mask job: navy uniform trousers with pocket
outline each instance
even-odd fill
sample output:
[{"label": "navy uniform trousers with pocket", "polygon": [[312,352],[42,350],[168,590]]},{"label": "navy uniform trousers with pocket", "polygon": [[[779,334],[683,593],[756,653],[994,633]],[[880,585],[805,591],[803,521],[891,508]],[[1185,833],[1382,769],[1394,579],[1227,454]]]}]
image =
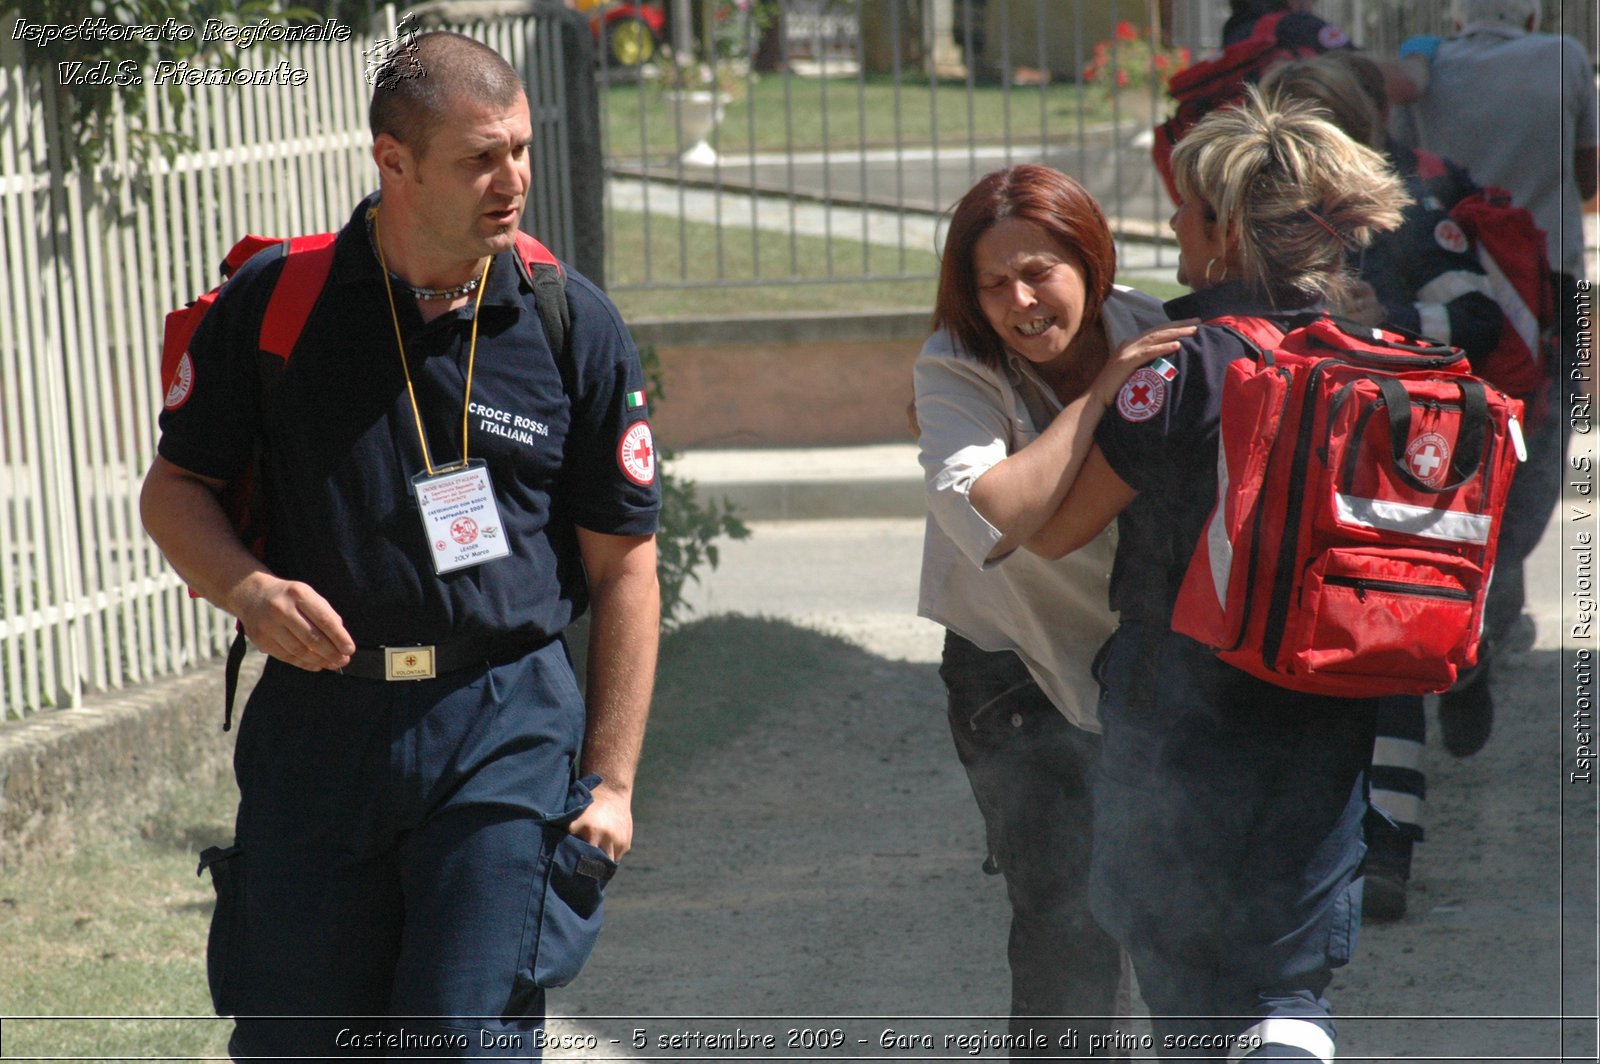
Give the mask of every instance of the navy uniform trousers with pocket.
[{"label": "navy uniform trousers with pocket", "polygon": [[387,682],[303,671],[270,661],[243,714],[234,762],[241,798],[234,847],[205,854],[219,895],[208,950],[208,973],[217,1012],[237,1018],[229,1050],[235,1057],[491,1056],[538,1059],[546,988],[569,982],[586,959],[599,930],[601,889],[615,867],[601,852],[567,833],[566,825],[588,802],[593,779],[574,779],[585,711],[564,646],[558,639],[518,660],[417,682]]},{"label": "navy uniform trousers with pocket", "polygon": [[1349,961],[1359,926],[1363,817],[1367,809],[1366,773],[1374,736],[1374,700],[1315,697],[1282,690],[1220,663],[1209,650],[1157,623],[1124,620],[1101,656],[1103,748],[1095,790],[1095,833],[1089,892],[1095,916],[1128,950],[1153,1021],[1157,1049],[1164,1057],[1332,1061],[1334,1033],[1325,992],[1335,968]]}]

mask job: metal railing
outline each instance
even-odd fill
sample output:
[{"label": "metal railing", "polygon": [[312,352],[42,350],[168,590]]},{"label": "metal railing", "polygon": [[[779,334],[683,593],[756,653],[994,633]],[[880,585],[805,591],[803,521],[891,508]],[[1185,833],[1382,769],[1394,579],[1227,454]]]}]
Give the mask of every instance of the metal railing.
[{"label": "metal railing", "polygon": [[[764,0],[770,23],[765,29],[749,19],[718,84],[720,118],[703,137],[688,125],[687,97],[662,91],[661,70],[672,70],[668,58],[635,70],[613,66],[601,55],[601,117],[607,170],[607,252],[609,288],[618,293],[933,278],[941,215],[979,175],[1021,161],[1042,161],[1075,176],[1091,190],[1112,221],[1124,262],[1163,267],[1175,261],[1166,225],[1172,207],[1150,163],[1150,129],[1169,112],[1149,41],[1186,48],[1195,59],[1216,48],[1228,13],[1227,0]],[[1315,10],[1376,55],[1389,55],[1411,34],[1449,32],[1449,0],[1322,0]],[[1594,40],[1595,6],[1551,1],[1543,28]],[[1127,86],[1086,83],[1081,76],[1101,44],[1130,76]],[[741,60],[761,52],[763,34],[777,35],[781,68],[762,72]],[[715,50],[701,40],[694,57],[704,60]]]},{"label": "metal railing", "polygon": [[[108,154],[86,171],[69,168],[67,140],[52,71],[40,72],[7,21],[0,23],[0,435],[0,722],[44,708],[77,706],[87,691],[101,691],[177,671],[225,648],[233,623],[219,610],[190,597],[143,531],[137,511],[138,488],[155,452],[163,316],[217,283],[217,265],[232,242],[247,232],[290,235],[336,228],[376,182],[370,158],[363,52],[372,41],[296,44],[247,62],[269,69],[281,61],[307,74],[299,90],[203,85],[185,88],[187,107],[178,113],[163,86],[149,85],[147,128],[183,133],[189,146],[172,156],[138,160],[121,126]],[[489,42],[523,71],[533,102],[540,169],[529,211],[546,241],[562,255],[574,240],[566,159],[565,54],[537,18],[463,28]]]},{"label": "metal railing", "polygon": [[[362,42],[293,45],[273,56],[309,73],[302,91],[191,86],[181,117],[153,85],[147,100],[155,125],[187,134],[192,147],[141,167],[124,131],[88,173],[67,168],[61,116],[6,22],[0,23],[0,643],[0,721],[80,702],[84,694],[170,673],[221,650],[232,632],[228,618],[188,595],[141,530],[135,494],[155,449],[162,314],[210,287],[224,249],[246,231],[291,234],[333,228],[371,184]],[[598,66],[608,166],[607,270],[614,289],[768,286],[932,277],[939,214],[981,173],[1004,163],[1038,158],[1080,176],[1101,198],[1128,247],[1159,248],[1168,209],[1141,139],[1163,107],[1156,86],[1098,89],[1075,78],[1123,19],[1147,31],[1157,17],[1175,45],[1215,43],[1227,5],[1220,0],[760,0],[774,11],[784,71],[742,75],[742,92],[708,140],[710,163],[686,162],[677,120],[684,101],[667,102],[639,72]],[[536,19],[469,26],[524,69],[539,124],[531,228],[565,257],[578,256],[586,234],[571,205],[594,190],[572,187],[561,153],[574,151],[567,93],[586,76]],[[1445,0],[1323,0],[1320,11],[1379,52],[1408,33],[1444,28]],[[1581,40],[1593,40],[1593,5],[1584,5]],[[753,25],[743,42],[745,55],[762,50]]]}]

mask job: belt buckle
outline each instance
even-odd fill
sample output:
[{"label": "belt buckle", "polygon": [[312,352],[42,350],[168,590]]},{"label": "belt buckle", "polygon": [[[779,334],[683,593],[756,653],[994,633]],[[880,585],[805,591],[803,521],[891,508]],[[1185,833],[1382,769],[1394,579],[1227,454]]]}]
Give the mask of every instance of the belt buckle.
[{"label": "belt buckle", "polygon": [[436,674],[435,647],[431,645],[417,645],[419,646],[384,647],[384,678],[388,681],[414,681],[434,678]]}]

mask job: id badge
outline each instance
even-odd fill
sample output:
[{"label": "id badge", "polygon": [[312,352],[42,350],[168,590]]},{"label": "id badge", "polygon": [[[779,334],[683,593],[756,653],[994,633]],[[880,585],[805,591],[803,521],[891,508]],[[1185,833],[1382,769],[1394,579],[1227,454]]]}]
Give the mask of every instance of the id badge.
[{"label": "id badge", "polygon": [[470,459],[465,465],[443,473],[415,475],[412,481],[421,511],[424,530],[431,548],[436,573],[442,574],[510,555],[510,549],[493,492],[489,473],[483,459]]}]

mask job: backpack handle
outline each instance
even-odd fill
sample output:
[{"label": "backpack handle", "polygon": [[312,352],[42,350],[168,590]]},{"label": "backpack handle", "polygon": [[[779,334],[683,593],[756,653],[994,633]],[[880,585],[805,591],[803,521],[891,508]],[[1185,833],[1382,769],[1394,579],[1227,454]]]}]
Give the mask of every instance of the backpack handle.
[{"label": "backpack handle", "polygon": [[1449,469],[1458,476],[1453,482],[1437,487],[1427,484],[1414,475],[1404,455],[1410,438],[1411,401],[1402,384],[1393,377],[1371,377],[1379,387],[1385,401],[1390,428],[1391,453],[1393,464],[1402,481],[1415,490],[1427,493],[1440,494],[1456,489],[1476,475],[1482,463],[1485,446],[1485,427],[1488,421],[1488,404],[1484,384],[1471,378],[1457,382],[1462,394],[1463,415]]}]

